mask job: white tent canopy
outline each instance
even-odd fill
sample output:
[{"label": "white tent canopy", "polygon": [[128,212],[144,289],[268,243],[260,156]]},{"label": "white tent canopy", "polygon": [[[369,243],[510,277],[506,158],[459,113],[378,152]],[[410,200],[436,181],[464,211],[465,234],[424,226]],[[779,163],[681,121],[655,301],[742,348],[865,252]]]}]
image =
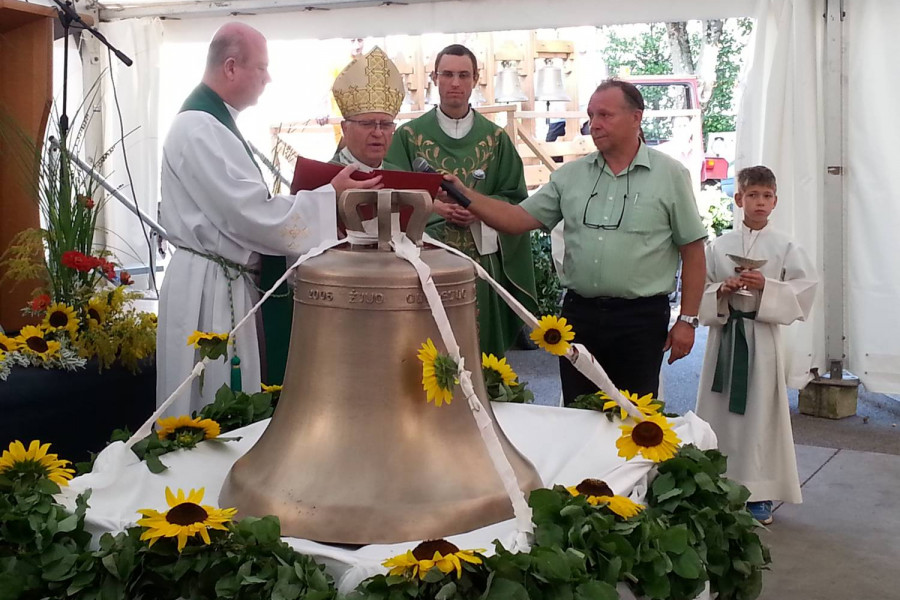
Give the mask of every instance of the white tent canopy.
[{"label": "white tent canopy", "polygon": [[[890,0],[649,0],[639,2],[558,0],[407,0],[400,4],[345,0],[286,0],[194,2],[128,1],[99,3],[100,30],[136,62],[130,69],[111,63],[125,122],[124,129],[141,128],[126,144],[135,181],[135,193],[147,214],[156,214],[158,143],[165,133],[158,130],[158,89],[167,74],[159,72],[161,48],[170,43],[205,43],[223,22],[238,18],[261,30],[271,40],[346,38],[434,32],[454,33],[750,16],[757,18],[752,67],[745,79],[738,128],[737,167],[763,163],[773,168],[779,179],[779,206],[774,215],[775,226],[798,239],[813,257],[823,277],[823,294],[811,321],[789,328],[793,343],[791,385],[799,388],[806,382],[810,368],[848,367],[872,392],[900,392],[900,319],[891,318],[900,299],[900,235],[900,192],[890,185],[887,161],[900,118],[892,106],[899,83],[889,59],[895,44],[891,24],[900,22],[900,3]],[[105,148],[118,138],[117,128],[105,123]],[[111,216],[109,225],[117,231],[129,231],[115,226],[120,217],[134,223],[133,215]],[[94,42],[90,50],[106,61],[106,51]],[[314,56],[299,56],[297,60],[315,60]],[[116,178],[125,172],[113,166]]]}]

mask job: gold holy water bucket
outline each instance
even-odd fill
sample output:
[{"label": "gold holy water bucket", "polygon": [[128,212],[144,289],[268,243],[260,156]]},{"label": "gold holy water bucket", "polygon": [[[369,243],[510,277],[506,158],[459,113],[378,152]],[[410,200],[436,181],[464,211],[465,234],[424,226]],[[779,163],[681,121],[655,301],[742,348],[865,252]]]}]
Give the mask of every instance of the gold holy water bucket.
[{"label": "gold holy water bucket", "polygon": [[[283,535],[334,543],[357,544],[388,543],[439,538],[472,530],[513,517],[511,502],[491,461],[471,411],[458,387],[451,404],[438,407],[426,401],[418,350],[428,337],[443,351],[443,343],[412,265],[389,251],[391,204],[415,207],[406,234],[419,245],[432,201],[426,192],[389,190],[344,192],[339,204],[347,228],[361,231],[356,206],[378,202],[379,248],[343,245],[301,264],[296,276],[291,343],[282,395],[270,424],[253,448],[233,465],[219,496],[219,506],[238,507],[239,516],[278,515]],[[476,324],[474,267],[466,261],[440,248],[423,248],[421,258],[428,264],[479,398],[486,398]],[[542,486],[541,480],[531,463],[512,446],[495,421],[494,429],[525,493]],[[482,406],[494,419],[489,401]]]}]

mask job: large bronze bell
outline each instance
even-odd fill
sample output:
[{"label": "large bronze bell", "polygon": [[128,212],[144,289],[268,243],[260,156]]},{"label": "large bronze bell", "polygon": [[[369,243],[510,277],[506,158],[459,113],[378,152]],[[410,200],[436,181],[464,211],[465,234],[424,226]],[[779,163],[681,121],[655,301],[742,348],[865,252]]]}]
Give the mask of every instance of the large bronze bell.
[{"label": "large bronze bell", "polygon": [[[301,264],[296,277],[291,345],[283,391],[273,419],[254,447],[232,467],[220,494],[219,505],[238,507],[240,516],[278,515],[284,535],[326,542],[353,544],[388,543],[438,538],[475,529],[513,517],[511,502],[489,457],[466,400],[457,392],[451,404],[438,407],[426,401],[417,349],[429,337],[441,351],[444,347],[413,266],[389,250],[390,204],[415,206],[406,234],[419,244],[432,201],[426,192],[386,190],[374,191],[346,191],[340,202],[342,218],[350,229],[360,229],[356,205],[377,202],[381,248],[370,246],[339,246]],[[468,262],[444,250],[424,247],[421,254],[431,271],[479,398],[486,398],[476,326],[474,269]],[[525,494],[543,484],[531,463],[516,450],[495,423],[500,442]],[[489,401],[482,407],[493,417]]]}]

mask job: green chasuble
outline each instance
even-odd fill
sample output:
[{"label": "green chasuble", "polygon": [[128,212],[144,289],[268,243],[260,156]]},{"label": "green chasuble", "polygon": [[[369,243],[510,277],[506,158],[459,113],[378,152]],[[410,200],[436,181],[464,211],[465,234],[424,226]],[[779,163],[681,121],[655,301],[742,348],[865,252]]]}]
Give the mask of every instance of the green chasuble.
[{"label": "green chasuble", "polygon": [[[445,134],[439,125],[436,108],[402,126],[396,132],[386,158],[406,170],[412,170],[412,163],[416,157],[423,157],[435,170],[456,175],[465,185],[481,193],[516,205],[527,197],[523,164],[512,142],[504,130],[475,111],[472,130],[461,139],[455,139]],[[427,231],[432,236],[460,250],[479,262],[491,276],[513,294],[529,311],[536,312],[537,306],[533,262],[529,234],[513,235],[499,234],[499,253],[478,255],[473,236],[468,227],[458,227],[433,214]],[[479,336],[481,351],[502,357],[514,342],[523,323],[485,281],[477,279],[477,294]],[[477,179],[471,174],[478,170],[484,171],[484,179]]]},{"label": "green chasuble", "polygon": [[[293,295],[286,284],[282,284],[263,306],[263,325],[265,333],[266,358],[264,380],[267,385],[282,385],[285,374],[287,356],[290,343],[293,315]],[[263,256],[260,279],[260,287],[264,290],[270,289],[286,270],[288,265],[285,257],[273,256]],[[350,163],[345,163],[338,150],[330,162],[344,166]],[[400,168],[385,162],[381,168],[385,170],[401,170]]]}]

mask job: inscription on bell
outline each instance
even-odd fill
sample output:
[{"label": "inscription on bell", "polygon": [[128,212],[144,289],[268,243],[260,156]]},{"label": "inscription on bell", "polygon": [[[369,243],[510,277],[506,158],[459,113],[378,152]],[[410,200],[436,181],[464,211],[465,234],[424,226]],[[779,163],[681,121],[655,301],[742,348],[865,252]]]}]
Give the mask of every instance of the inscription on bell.
[{"label": "inscription on bell", "polygon": [[349,291],[349,302],[352,304],[384,304],[384,294],[380,292],[368,291],[360,291],[355,289]]},{"label": "inscription on bell", "polygon": [[[405,287],[375,289],[371,288],[327,285],[327,284],[304,282],[297,286],[295,293],[295,301],[304,304],[361,310],[428,310],[428,299],[422,291]],[[444,306],[456,306],[474,302],[475,294],[474,282],[465,284],[438,288],[438,293]]]},{"label": "inscription on bell", "polygon": [[[452,289],[439,290],[439,294],[442,302],[446,303],[449,301],[465,301],[468,297],[468,290],[465,288],[456,288]],[[407,294],[407,304],[420,304],[427,303],[427,299],[424,293],[420,292]]]}]

